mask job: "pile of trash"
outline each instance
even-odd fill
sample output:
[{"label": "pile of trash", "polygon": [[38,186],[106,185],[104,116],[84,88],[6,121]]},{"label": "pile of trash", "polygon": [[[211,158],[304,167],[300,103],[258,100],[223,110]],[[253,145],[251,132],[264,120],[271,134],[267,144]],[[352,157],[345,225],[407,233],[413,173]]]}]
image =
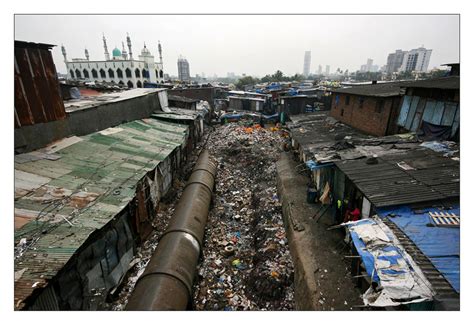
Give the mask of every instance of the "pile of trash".
[{"label": "pile of trash", "polygon": [[203,257],[198,267],[198,276],[194,290],[193,310],[294,310],[293,266],[286,237],[282,216],[282,207],[277,195],[275,163],[287,140],[285,132],[277,128],[267,129],[258,126],[242,126],[238,124],[228,124],[219,127],[212,133],[208,142],[208,148],[219,164],[216,182],[216,189],[207,224],[203,248]]}]

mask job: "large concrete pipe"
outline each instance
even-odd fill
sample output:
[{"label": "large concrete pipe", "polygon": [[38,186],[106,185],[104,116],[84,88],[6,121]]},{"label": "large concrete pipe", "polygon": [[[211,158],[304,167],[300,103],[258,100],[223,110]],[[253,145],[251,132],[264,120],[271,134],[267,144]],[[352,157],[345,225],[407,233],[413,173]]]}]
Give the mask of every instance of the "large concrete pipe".
[{"label": "large concrete pipe", "polygon": [[216,165],[210,161],[209,152],[205,149],[201,154],[186,185],[183,193],[168,227],[161,239],[143,274],[138,281],[125,310],[185,310],[192,296],[192,287],[197,265],[201,250],[205,227],[209,211],[209,207],[214,186],[214,180],[217,170]]}]

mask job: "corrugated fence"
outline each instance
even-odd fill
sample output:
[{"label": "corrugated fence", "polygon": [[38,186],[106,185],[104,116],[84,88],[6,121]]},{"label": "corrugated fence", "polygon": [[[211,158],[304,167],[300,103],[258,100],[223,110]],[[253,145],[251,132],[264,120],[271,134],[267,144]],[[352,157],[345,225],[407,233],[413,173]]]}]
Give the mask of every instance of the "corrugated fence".
[{"label": "corrugated fence", "polygon": [[54,45],[16,41],[14,50],[15,58],[14,74],[15,90],[15,128],[34,124],[54,121],[66,118],[65,108],[60,93],[56,70],[50,50]]}]

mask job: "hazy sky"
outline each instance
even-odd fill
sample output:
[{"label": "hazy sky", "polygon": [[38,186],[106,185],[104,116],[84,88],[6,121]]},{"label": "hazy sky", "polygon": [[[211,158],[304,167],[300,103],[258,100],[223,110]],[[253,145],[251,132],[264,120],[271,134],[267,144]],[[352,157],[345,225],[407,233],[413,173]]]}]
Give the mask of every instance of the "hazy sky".
[{"label": "hazy sky", "polygon": [[397,49],[407,50],[423,46],[433,50],[429,68],[445,63],[459,62],[459,16],[454,15],[254,15],[120,15],[15,15],[15,39],[56,44],[53,54],[57,70],[64,73],[66,69],[59,45],[64,44],[69,58],[84,57],[84,47],[89,50],[91,60],[104,60],[102,33],[106,36],[110,54],[115,46],[121,48],[127,32],[131,35],[133,55],[137,59],[145,41],[157,60],[157,42],[161,40],[165,73],[177,76],[177,59],[180,54],[188,59],[192,76],[199,74],[226,76],[227,72],[244,73],[259,76],[270,74],[279,69],[286,74],[302,73],[304,53],[307,49],[312,51],[311,71],[315,72],[319,66],[331,65],[331,73],[338,68],[355,71],[371,57],[378,66],[386,64],[387,54]]}]

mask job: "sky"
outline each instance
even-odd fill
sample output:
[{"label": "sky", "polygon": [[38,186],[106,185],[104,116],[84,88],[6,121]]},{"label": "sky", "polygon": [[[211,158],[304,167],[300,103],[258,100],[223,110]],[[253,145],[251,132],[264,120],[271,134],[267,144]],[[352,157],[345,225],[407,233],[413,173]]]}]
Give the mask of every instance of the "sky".
[{"label": "sky", "polygon": [[230,72],[262,77],[279,69],[287,76],[303,72],[304,51],[312,51],[311,72],[316,72],[319,65],[330,65],[332,73],[338,68],[355,72],[371,57],[378,66],[386,64],[387,55],[397,49],[408,50],[422,46],[433,50],[430,62],[429,69],[445,63],[459,62],[459,15],[454,15],[15,15],[15,39],[59,45],[52,50],[57,70],[64,74],[66,69],[61,52],[61,43],[65,46],[69,58],[84,57],[84,48],[88,49],[91,60],[104,60],[102,33],[106,36],[109,52],[115,47],[121,48],[128,32],[131,36],[133,56],[137,58],[145,43],[158,62],[158,41],[162,43],[164,72],[173,75],[177,75],[177,59],[181,54],[188,59],[192,76],[199,74],[225,76]]}]

